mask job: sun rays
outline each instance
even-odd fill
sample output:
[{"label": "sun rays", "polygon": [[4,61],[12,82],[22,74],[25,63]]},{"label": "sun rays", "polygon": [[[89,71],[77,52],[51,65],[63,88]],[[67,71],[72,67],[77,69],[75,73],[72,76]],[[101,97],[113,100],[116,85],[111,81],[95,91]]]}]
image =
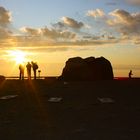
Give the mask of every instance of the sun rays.
[{"label": "sun rays", "polygon": [[24,63],[28,61],[27,57],[27,53],[23,51],[19,50],[11,50],[7,52],[9,53],[8,54],[11,60],[15,61],[16,64],[19,64]]}]

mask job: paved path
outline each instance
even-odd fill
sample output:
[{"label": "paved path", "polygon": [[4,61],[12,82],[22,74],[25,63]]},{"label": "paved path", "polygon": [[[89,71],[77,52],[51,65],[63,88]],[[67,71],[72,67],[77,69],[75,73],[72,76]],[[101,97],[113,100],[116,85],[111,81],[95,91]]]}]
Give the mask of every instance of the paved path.
[{"label": "paved path", "polygon": [[[116,81],[109,83],[111,82],[75,83],[62,83],[62,82],[51,84],[44,80],[30,81],[8,80],[0,85],[0,98],[5,96],[14,95],[18,95],[14,98],[3,100],[5,99],[0,99],[0,139],[3,140],[59,140],[132,140],[132,139],[136,140],[140,139],[140,132],[139,134],[140,126],[140,94],[139,84],[137,81],[131,82],[127,81],[121,82]],[[112,102],[102,102],[98,99],[111,99]],[[58,102],[54,99],[61,99]]]}]

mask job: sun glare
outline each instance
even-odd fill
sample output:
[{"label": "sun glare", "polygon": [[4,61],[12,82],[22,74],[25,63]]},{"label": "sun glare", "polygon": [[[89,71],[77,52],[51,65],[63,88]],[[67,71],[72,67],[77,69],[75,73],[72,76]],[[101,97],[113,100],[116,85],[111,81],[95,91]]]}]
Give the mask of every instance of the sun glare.
[{"label": "sun glare", "polygon": [[18,50],[13,50],[9,52],[10,57],[17,63],[15,64],[18,64],[23,63],[27,61],[26,54],[25,52]]}]

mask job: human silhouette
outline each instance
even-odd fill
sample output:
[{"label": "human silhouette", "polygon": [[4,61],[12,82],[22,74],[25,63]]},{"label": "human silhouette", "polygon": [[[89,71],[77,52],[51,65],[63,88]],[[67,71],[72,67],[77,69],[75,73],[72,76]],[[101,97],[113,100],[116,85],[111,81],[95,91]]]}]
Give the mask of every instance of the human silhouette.
[{"label": "human silhouette", "polygon": [[28,79],[31,80],[31,68],[32,66],[30,62],[28,62],[26,66]]},{"label": "human silhouette", "polygon": [[19,73],[19,78],[20,80],[24,80],[24,66],[25,65],[21,64],[19,66],[20,75]]},{"label": "human silhouette", "polygon": [[129,75],[130,80],[131,79],[133,74],[132,75],[132,70],[130,70],[128,75]]},{"label": "human silhouette", "polygon": [[34,79],[36,79],[36,72],[38,68],[38,67],[37,63],[32,61],[31,64],[32,62],[32,66],[34,74]]}]

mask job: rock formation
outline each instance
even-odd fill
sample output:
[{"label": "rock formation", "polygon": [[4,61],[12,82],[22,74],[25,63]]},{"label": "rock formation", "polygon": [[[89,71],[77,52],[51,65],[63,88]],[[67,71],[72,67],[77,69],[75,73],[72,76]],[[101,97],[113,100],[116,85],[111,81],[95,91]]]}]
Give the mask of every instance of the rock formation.
[{"label": "rock formation", "polygon": [[113,72],[111,64],[108,60],[103,57],[96,58],[94,57],[90,57],[83,59],[80,57],[73,57],[75,58],[71,58],[67,61],[65,66],[62,72],[62,74],[59,78],[59,79],[69,81],[86,81],[103,80],[112,80],[113,78]]},{"label": "rock formation", "polygon": [[6,78],[2,75],[0,75],[0,82],[4,81],[5,79]]}]

